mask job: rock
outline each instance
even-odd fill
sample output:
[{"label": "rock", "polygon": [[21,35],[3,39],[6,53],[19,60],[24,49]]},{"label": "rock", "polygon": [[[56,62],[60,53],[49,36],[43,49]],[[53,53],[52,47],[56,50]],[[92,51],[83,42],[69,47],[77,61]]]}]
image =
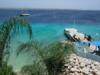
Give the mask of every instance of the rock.
[{"label": "rock", "polygon": [[75,67],[73,68],[71,68],[70,71],[73,72],[77,72],[79,70]]},{"label": "rock", "polygon": [[[69,61],[70,62],[65,62],[64,68],[65,67],[66,70],[65,71],[66,74],[64,75],[100,75],[100,71],[99,73],[100,69],[100,63],[92,60],[81,57],[74,54],[73,54],[69,57]],[[64,60],[66,61],[67,58]]]},{"label": "rock", "polygon": [[79,73],[77,72],[73,73],[76,75],[79,75]]},{"label": "rock", "polygon": [[92,69],[96,69],[95,68],[94,64],[91,64],[90,68]]},{"label": "rock", "polygon": [[82,72],[78,75],[84,75]]},{"label": "rock", "polygon": [[83,63],[80,63],[80,68],[84,68],[85,67],[85,63],[81,62]]},{"label": "rock", "polygon": [[95,75],[91,73],[90,73],[89,75]]},{"label": "rock", "polygon": [[71,59],[69,59],[70,62],[74,62],[73,61],[72,57]]},{"label": "rock", "polygon": [[69,65],[68,64],[64,64],[64,67],[67,68],[68,68]]},{"label": "rock", "polygon": [[71,69],[72,67],[72,65],[70,65],[69,64],[68,69]]},{"label": "rock", "polygon": [[98,71],[96,68],[92,70],[95,72],[99,72]]},{"label": "rock", "polygon": [[86,67],[92,69],[91,65],[86,64],[88,65],[84,67]]},{"label": "rock", "polygon": [[94,62],[95,67],[96,66],[100,65],[100,63],[96,62]]},{"label": "rock", "polygon": [[70,73],[69,75],[76,75],[74,73]]},{"label": "rock", "polygon": [[99,71],[94,74],[96,75],[100,75],[100,71]]},{"label": "rock", "polygon": [[82,71],[84,74],[89,74],[89,68],[83,68]]}]

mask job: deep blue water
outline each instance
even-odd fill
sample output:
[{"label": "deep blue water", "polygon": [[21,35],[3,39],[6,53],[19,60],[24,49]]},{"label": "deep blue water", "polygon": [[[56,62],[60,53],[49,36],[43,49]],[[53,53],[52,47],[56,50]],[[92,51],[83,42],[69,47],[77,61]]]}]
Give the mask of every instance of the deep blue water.
[{"label": "deep blue water", "polygon": [[33,23],[33,22],[36,23],[73,23],[74,19],[76,22],[77,23],[86,23],[84,24],[91,23],[100,23],[100,11],[89,11],[75,10],[31,10],[33,9],[27,10],[16,10],[12,9],[14,10],[6,9],[8,10],[1,9],[0,12],[0,20],[4,21],[4,20],[9,18],[9,17],[18,15],[22,13],[28,13],[32,15],[26,18],[30,19],[28,20]]},{"label": "deep blue water", "polygon": [[[1,10],[0,11],[0,23],[3,23],[4,21],[9,19],[10,17],[18,15],[22,13],[28,13],[32,15],[27,17],[26,17],[29,21],[32,27],[34,38],[35,39],[43,43],[43,44],[47,44],[52,42],[55,41],[60,41],[66,39],[66,37],[65,37],[63,32],[64,30],[64,28],[75,28],[79,30],[79,31],[83,33],[90,34],[95,40],[98,37],[100,37],[100,11],[87,11],[65,10],[7,10],[9,9],[5,10],[3,9]],[[11,53],[9,61],[9,65],[10,64],[14,66],[14,70],[18,71],[23,65],[27,64],[31,64],[33,59],[29,54],[24,54],[17,57],[15,56],[16,52],[16,49],[20,43],[25,42],[28,40],[28,37],[26,33],[24,32],[20,33],[22,34],[18,34],[14,37],[13,38],[11,42]]]}]

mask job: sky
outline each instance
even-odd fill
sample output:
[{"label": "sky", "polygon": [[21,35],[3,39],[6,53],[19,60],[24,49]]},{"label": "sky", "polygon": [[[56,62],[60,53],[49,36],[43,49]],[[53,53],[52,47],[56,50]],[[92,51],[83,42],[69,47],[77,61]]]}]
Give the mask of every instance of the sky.
[{"label": "sky", "polygon": [[89,10],[100,10],[100,0],[0,0],[0,8],[22,8],[22,9],[26,8],[41,9],[74,9]]}]

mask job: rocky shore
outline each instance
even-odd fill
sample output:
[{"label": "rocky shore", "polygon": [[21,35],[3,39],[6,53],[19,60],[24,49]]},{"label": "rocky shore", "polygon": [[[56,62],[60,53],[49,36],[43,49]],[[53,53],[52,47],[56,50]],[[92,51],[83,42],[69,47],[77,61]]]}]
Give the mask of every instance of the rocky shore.
[{"label": "rocky shore", "polygon": [[75,54],[71,54],[70,58],[69,56],[69,61],[67,60],[68,58],[66,58],[64,59],[68,61],[65,61],[64,69],[63,74],[64,75],[100,75],[100,63],[92,60],[88,59],[78,56]]}]

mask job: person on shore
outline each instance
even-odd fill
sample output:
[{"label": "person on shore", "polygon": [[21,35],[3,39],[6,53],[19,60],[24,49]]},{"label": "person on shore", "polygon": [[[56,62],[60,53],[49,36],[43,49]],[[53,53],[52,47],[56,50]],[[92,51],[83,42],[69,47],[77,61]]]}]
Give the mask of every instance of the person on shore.
[{"label": "person on shore", "polygon": [[91,39],[93,38],[89,35],[84,34],[86,35],[83,37],[89,41],[93,40]]}]

